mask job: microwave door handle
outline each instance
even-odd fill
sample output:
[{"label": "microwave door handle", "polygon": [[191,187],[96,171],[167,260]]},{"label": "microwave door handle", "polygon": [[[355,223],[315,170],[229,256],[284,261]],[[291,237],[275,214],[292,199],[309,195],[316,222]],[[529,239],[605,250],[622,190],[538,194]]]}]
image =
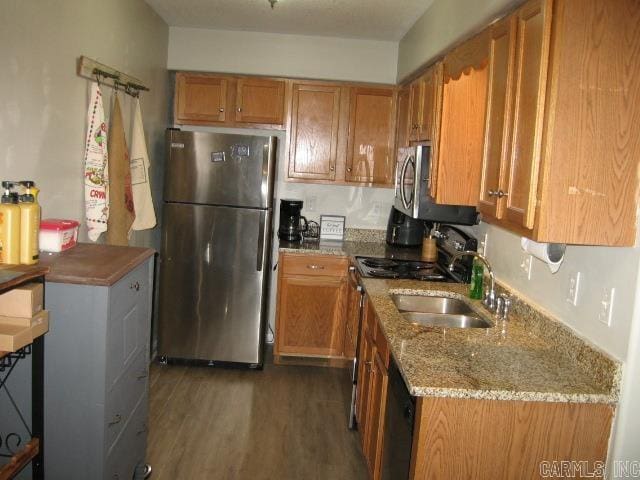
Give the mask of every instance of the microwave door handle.
[{"label": "microwave door handle", "polygon": [[407,169],[411,160],[410,154],[406,159],[402,168],[400,179],[400,186],[399,184],[400,191],[400,195],[402,203],[405,209],[409,209],[410,207],[409,203],[406,198],[404,186],[405,182],[405,178]]}]

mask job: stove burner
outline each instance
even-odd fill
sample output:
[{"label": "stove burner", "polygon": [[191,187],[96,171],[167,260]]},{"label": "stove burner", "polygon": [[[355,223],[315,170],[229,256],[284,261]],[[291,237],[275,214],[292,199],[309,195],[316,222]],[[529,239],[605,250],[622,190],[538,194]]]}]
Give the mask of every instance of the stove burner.
[{"label": "stove burner", "polygon": [[382,269],[392,268],[398,265],[397,262],[390,259],[382,258],[368,258],[362,261],[366,266],[376,268],[384,268]]},{"label": "stove burner", "polygon": [[383,278],[392,278],[390,279],[400,278],[401,274],[398,272],[393,270],[379,269],[373,269],[368,272],[372,277]]},{"label": "stove burner", "polygon": [[411,277],[416,280],[435,281],[442,281],[447,280],[445,276],[439,273],[433,272],[424,272],[418,271],[412,273]]}]

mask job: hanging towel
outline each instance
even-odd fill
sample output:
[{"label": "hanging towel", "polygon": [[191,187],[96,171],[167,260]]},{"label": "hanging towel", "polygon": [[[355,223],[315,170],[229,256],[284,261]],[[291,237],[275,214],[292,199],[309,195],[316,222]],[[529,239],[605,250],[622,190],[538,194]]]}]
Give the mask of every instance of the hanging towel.
[{"label": "hanging towel", "polygon": [[89,107],[87,117],[88,124],[84,157],[85,213],[89,240],[96,242],[101,233],[107,230],[107,223],[109,216],[109,182],[107,136],[107,128],[101,92],[98,83],[94,82],[91,86]]},{"label": "hanging towel", "polygon": [[145,138],[140,105],[140,101],[136,97],[131,146],[131,157],[130,164],[134,206],[135,208],[135,218],[132,226],[132,230],[143,230],[153,228],[156,224],[156,219],[151,192],[150,185],[149,171],[150,165]]},{"label": "hanging towel", "polygon": [[109,157],[109,179],[110,196],[108,225],[106,237],[107,244],[128,246],[128,233],[135,218],[131,180],[131,175],[128,152],[123,124],[119,99],[116,93],[111,119],[110,132],[108,141]]}]

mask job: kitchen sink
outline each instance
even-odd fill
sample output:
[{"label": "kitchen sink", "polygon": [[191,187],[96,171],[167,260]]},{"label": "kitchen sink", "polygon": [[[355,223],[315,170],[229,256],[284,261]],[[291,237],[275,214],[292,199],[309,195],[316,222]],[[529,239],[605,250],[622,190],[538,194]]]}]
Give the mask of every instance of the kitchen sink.
[{"label": "kitchen sink", "polygon": [[494,325],[489,321],[477,316],[470,306],[460,299],[444,297],[397,294],[392,294],[392,299],[398,309],[406,320],[417,325],[453,328],[490,328]]},{"label": "kitchen sink", "polygon": [[492,323],[484,319],[474,315],[455,314],[422,313],[420,312],[405,312],[401,315],[412,324],[433,327],[460,328],[489,328],[494,327]]},{"label": "kitchen sink", "polygon": [[461,314],[466,315],[475,313],[464,301],[453,298],[415,295],[392,294],[392,299],[400,312],[416,312],[438,314]]}]

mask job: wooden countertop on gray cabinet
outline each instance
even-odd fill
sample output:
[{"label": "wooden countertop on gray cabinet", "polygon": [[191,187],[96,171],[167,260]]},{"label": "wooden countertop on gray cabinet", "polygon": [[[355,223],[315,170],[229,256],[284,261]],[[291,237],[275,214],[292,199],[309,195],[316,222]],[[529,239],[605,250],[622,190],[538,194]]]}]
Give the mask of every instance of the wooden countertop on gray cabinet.
[{"label": "wooden countertop on gray cabinet", "polygon": [[[50,325],[45,354],[45,476],[51,479],[132,479],[135,471],[145,463],[148,405],[149,350],[153,275],[153,250],[130,247],[114,247],[84,244],[56,256],[48,256],[42,261],[52,269],[46,280],[45,296],[50,314]],[[99,269],[86,268],[93,261],[100,265]]]}]

